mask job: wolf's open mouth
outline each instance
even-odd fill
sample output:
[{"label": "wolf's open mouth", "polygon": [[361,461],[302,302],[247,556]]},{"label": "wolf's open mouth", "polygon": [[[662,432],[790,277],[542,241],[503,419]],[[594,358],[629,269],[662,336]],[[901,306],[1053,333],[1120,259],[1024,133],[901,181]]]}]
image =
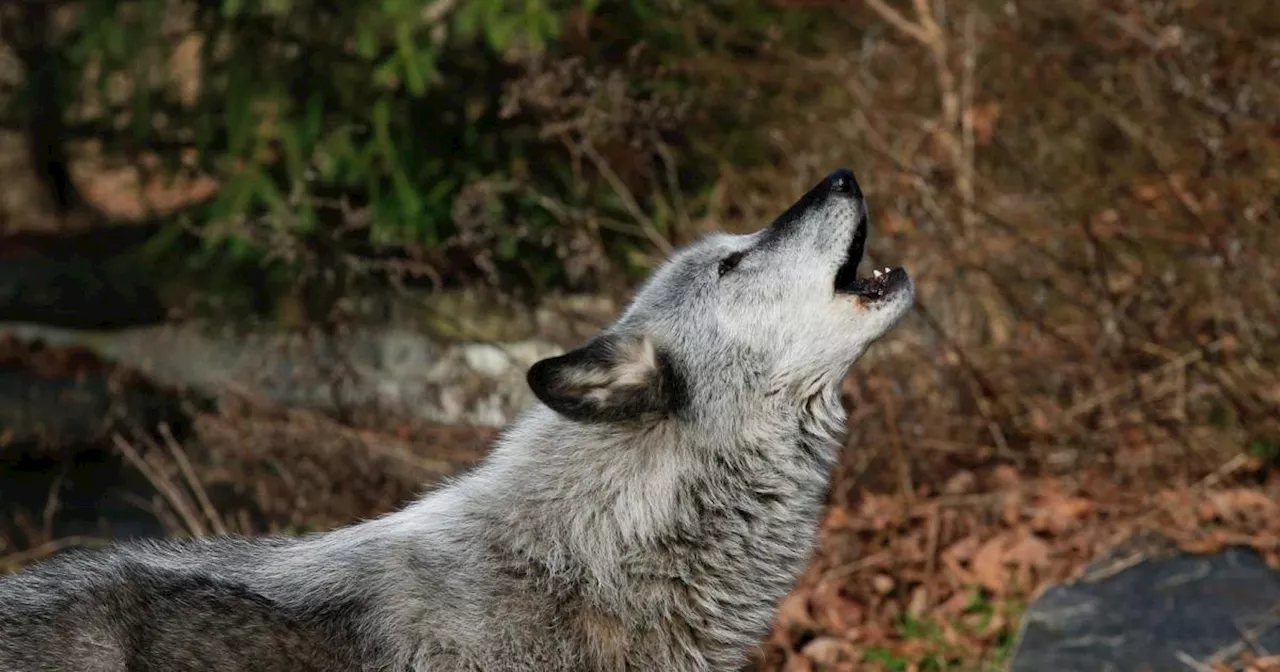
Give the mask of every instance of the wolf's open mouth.
[{"label": "wolf's open mouth", "polygon": [[864,253],[867,227],[864,221],[859,224],[847,251],[845,261],[837,271],[834,282],[834,289],[837,294],[847,294],[859,296],[871,300],[878,300],[900,286],[908,278],[905,269],[898,267],[873,270],[871,278],[858,278],[857,270]]}]

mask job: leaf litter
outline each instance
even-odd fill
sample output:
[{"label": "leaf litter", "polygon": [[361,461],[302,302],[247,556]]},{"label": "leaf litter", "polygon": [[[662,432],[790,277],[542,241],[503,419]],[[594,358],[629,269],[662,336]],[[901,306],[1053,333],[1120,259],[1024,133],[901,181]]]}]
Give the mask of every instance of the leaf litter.
[{"label": "leaf litter", "polygon": [[[1086,565],[1127,539],[1151,532],[1187,551],[1209,553],[1237,544],[1256,548],[1271,565],[1280,568],[1280,474],[1260,459],[1236,459],[1200,481],[1179,483],[1118,478],[1113,468],[1082,469],[1066,475],[1021,476],[1005,464],[951,474],[935,494],[906,496],[887,487],[850,492],[846,501],[834,497],[824,518],[813,564],[780,607],[768,640],[758,650],[751,669],[759,671],[920,670],[1003,670],[1023,607],[1047,586],[1077,579]],[[1280,670],[1280,656],[1236,660],[1235,666],[1203,669]],[[1148,556],[1124,557],[1118,568],[1130,567]]]}]

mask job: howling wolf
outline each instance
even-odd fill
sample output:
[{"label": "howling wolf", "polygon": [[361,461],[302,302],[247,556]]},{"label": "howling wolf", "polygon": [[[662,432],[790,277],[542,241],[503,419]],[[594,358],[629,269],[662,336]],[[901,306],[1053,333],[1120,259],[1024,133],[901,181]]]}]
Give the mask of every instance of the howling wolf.
[{"label": "howling wolf", "polygon": [[740,669],[808,561],[846,417],[839,400],[839,383],[867,347],[891,329],[913,305],[914,283],[901,267],[857,275],[868,232],[867,205],[853,173],[842,168],[826,177],[766,228],[750,235],[712,234],[681,250],[654,272],[617,321],[575,350],[535,363],[526,376],[538,402],[503,432],[484,463],[397,512],[329,532],[304,536],[131,542],[96,551],[70,551],[0,581],[0,670],[6,672],[363,671],[704,671]]}]

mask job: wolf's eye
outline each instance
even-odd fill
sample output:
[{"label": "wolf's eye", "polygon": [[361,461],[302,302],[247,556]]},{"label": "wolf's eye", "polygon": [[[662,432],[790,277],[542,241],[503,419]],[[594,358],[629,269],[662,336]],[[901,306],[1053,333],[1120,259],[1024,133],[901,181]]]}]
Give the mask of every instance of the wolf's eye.
[{"label": "wolf's eye", "polygon": [[719,262],[718,269],[719,276],[723,276],[736,268],[745,255],[745,252],[735,252],[724,258]]}]

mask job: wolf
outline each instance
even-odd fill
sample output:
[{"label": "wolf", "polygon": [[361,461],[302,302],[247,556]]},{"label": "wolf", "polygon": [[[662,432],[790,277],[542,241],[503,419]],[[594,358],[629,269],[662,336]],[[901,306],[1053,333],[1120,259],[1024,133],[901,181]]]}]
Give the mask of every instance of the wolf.
[{"label": "wolf", "polygon": [[858,274],[868,234],[868,206],[853,172],[842,168],[825,177],[768,226],[752,234],[708,233],[657,266],[614,322],[576,349],[534,363],[526,374],[536,402],[499,435],[485,461],[397,511],[335,530],[303,536],[221,537],[123,542],[106,550],[68,551],[0,581],[0,669],[5,672],[366,671],[406,672],[671,670],[740,670],[809,561],[847,416],[839,395],[840,383],[867,348],[899,323],[915,301],[914,280],[900,267]]}]

